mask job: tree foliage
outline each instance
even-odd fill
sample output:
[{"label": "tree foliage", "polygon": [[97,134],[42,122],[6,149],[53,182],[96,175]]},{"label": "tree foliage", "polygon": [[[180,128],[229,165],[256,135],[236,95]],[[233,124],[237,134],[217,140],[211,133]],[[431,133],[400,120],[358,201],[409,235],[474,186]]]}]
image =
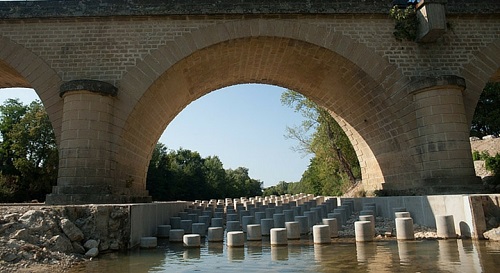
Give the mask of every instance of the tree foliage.
[{"label": "tree foliage", "polygon": [[299,144],[294,149],[303,153],[308,153],[315,154],[309,166],[302,176],[299,188],[304,192],[322,195],[337,195],[341,194],[360,177],[360,169],[358,160],[354,150],[346,134],[328,111],[296,92],[289,90],[282,94],[281,100],[283,105],[287,105],[303,115],[304,119],[301,125],[291,128],[287,128],[287,137],[297,140]]},{"label": "tree foliage", "polygon": [[476,107],[475,113],[473,117],[470,134],[471,136],[482,137],[486,135],[500,135],[500,83],[496,83],[490,82],[485,86],[477,104]]},{"label": "tree foliage", "polygon": [[53,129],[43,106],[39,101],[35,101],[28,105],[23,105],[20,101],[11,99],[0,106],[0,132],[1,136],[0,155],[0,197],[3,201],[10,202],[21,202],[35,199],[44,201],[46,193],[50,193],[52,186],[56,184],[57,180],[58,154]]},{"label": "tree foliage", "polygon": [[298,194],[305,191],[303,190],[301,182],[290,182],[280,181],[277,185],[268,187],[264,189],[263,194],[264,196],[268,196],[273,195],[280,196],[286,194]]},{"label": "tree foliage", "polygon": [[262,194],[262,182],[258,180],[250,178],[247,168],[241,167],[234,169],[224,169],[221,160],[216,156],[211,156],[206,158],[202,158],[199,153],[182,148],[176,151],[168,150],[163,144],[158,143],[155,148],[149,166],[147,180],[147,187],[154,200],[185,200],[208,199],[233,198],[245,196],[256,196]]}]

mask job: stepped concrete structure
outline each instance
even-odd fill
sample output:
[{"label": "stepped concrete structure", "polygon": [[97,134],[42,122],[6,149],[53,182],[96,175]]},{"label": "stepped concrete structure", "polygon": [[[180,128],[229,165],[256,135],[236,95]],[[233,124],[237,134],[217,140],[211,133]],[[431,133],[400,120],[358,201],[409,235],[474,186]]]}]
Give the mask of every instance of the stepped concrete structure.
[{"label": "stepped concrete structure", "polygon": [[222,87],[244,83],[260,83],[277,85],[297,91],[329,110],[350,138],[360,161],[363,187],[368,191],[383,190],[405,193],[433,194],[455,192],[469,192],[480,183],[474,172],[468,133],[477,101],[486,83],[500,80],[500,2],[496,0],[421,0],[417,6],[420,25],[416,41],[397,41],[393,35],[395,23],[388,15],[393,2],[389,0],[350,1],[346,0],[288,1],[251,0],[247,1],[219,0],[136,0],[124,1],[110,0],[0,2],[0,87],[27,87],[35,89],[46,108],[56,134],[60,161],[58,183],[46,203],[58,204],[144,202],[151,201],[145,186],[148,164],[155,145],[169,122],[192,101]]}]

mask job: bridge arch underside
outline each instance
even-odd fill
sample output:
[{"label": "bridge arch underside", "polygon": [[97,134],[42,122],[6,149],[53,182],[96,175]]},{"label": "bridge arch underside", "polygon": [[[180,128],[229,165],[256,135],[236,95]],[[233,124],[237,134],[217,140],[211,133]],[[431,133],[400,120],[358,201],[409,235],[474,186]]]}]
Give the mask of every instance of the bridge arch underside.
[{"label": "bridge arch underside", "polygon": [[55,135],[57,144],[59,144],[61,129],[62,111],[63,103],[59,96],[59,87],[62,81],[55,71],[52,69],[39,57],[25,48],[5,38],[0,37],[0,88],[11,88],[15,87],[30,88],[34,89],[43,104],[51,122]]},{"label": "bridge arch underside", "polygon": [[413,160],[408,152],[403,128],[394,114],[393,104],[379,84],[360,68],[345,58],[327,49],[308,43],[288,38],[266,37],[250,37],[226,41],[197,51],[175,64],[159,77],[154,82],[142,96],[127,120],[122,137],[121,148],[117,159],[119,174],[122,174],[121,181],[132,181],[134,192],[144,191],[147,169],[152,151],[157,141],[170,121],[191,102],[210,92],[226,86],[243,83],[259,83],[276,85],[300,92],[320,105],[330,110],[346,132],[355,148],[361,165],[363,183],[366,189],[371,190],[381,189],[384,183],[398,184],[401,189],[411,187],[419,166]]}]

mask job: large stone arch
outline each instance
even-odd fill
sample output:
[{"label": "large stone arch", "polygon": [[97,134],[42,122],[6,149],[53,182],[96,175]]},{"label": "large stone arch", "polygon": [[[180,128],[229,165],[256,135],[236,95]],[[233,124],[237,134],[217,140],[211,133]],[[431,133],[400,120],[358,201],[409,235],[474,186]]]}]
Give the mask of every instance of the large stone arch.
[{"label": "large stone arch", "polygon": [[[145,178],[150,157],[155,144],[170,121],[189,103],[207,93],[225,86],[242,83],[261,83],[278,85],[298,91],[330,110],[350,137],[360,160],[364,184],[371,190],[380,189],[382,183],[401,181],[404,176],[411,184],[411,175],[418,167],[409,156],[404,156],[407,141],[403,127],[398,116],[407,107],[394,102],[404,100],[407,94],[401,91],[409,80],[385,59],[363,45],[339,33],[322,27],[287,21],[257,19],[228,22],[199,30],[181,37],[154,52],[126,74],[118,86],[120,91],[116,104],[117,114],[117,136],[120,140],[117,156],[117,174],[121,175],[121,183],[131,186],[136,194],[145,189]],[[398,171],[402,166],[406,166],[405,172]]]},{"label": "large stone arch", "polygon": [[461,73],[465,79],[467,88],[464,94],[464,104],[468,123],[470,127],[478,100],[485,86],[488,81],[500,81],[500,39],[497,39],[496,41],[484,47],[480,50],[476,52],[470,62],[462,69]]},{"label": "large stone arch", "polygon": [[44,60],[22,46],[4,37],[0,37],[0,88],[19,87],[33,88],[39,97],[45,108],[50,119],[56,136],[56,140],[59,145],[60,142],[63,102],[59,96],[59,88],[62,82],[61,78],[58,75]]}]

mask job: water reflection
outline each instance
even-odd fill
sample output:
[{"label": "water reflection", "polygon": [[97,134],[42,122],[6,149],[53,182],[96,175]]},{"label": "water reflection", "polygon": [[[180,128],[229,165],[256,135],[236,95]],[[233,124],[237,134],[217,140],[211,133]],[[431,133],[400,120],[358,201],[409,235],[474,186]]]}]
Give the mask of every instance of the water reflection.
[{"label": "water reflection", "polygon": [[357,261],[362,264],[367,262],[375,256],[377,250],[376,245],[374,242],[356,242],[356,251]]},{"label": "water reflection", "polygon": [[199,248],[186,248],[183,252],[183,258],[186,259],[200,259],[201,257],[201,249]]},{"label": "water reflection", "polygon": [[74,268],[69,272],[103,272],[118,273],[137,272],[141,273],[152,272],[237,272],[243,269],[248,272],[381,272],[497,272],[500,258],[500,243],[465,240],[396,241],[381,241],[358,243],[351,241],[335,242],[330,245],[315,245],[309,240],[296,241],[289,241],[289,246],[270,246],[268,241],[246,242],[245,247],[229,248],[221,243],[203,243],[201,248],[184,248],[182,244],[163,243],[157,249],[149,250],[136,250],[125,253],[115,253],[102,255],[97,259]]},{"label": "water reflection", "polygon": [[415,256],[416,250],[416,243],[412,241],[398,241],[397,243],[398,253],[400,264],[400,265],[407,266],[411,265],[412,261],[412,260]]},{"label": "water reflection", "polygon": [[224,246],[223,242],[209,242],[208,245],[208,254],[211,255],[222,255],[224,251],[223,250],[225,246]]},{"label": "water reflection", "polygon": [[227,247],[227,256],[229,261],[241,261],[245,259],[245,251],[244,247]]},{"label": "water reflection", "polygon": [[288,246],[272,246],[271,249],[271,260],[274,261],[279,261],[288,260]]}]

